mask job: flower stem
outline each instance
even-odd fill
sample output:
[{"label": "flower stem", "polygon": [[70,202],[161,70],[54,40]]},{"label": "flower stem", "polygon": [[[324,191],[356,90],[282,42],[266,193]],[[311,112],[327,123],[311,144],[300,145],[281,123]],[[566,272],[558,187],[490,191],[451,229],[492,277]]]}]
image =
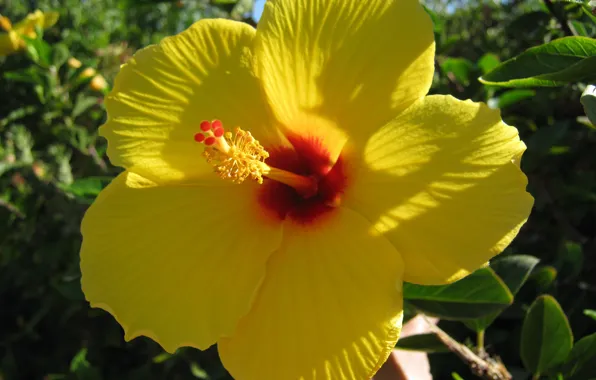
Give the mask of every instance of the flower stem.
[{"label": "flower stem", "polygon": [[479,353],[483,353],[484,351],[485,330],[482,330],[477,332],[477,349]]}]

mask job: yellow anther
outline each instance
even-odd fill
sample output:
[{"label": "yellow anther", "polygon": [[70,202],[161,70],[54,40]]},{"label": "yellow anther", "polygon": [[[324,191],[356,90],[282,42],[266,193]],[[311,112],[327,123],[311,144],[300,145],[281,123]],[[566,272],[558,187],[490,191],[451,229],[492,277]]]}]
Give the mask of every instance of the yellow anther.
[{"label": "yellow anther", "polygon": [[238,127],[234,129],[234,134],[224,131],[222,123],[215,119],[212,123],[204,120],[201,124],[201,132],[194,135],[195,142],[202,143],[206,146],[203,155],[209,164],[213,166],[218,176],[223,179],[230,180],[236,183],[242,183],[248,178],[256,180],[259,184],[263,184],[263,177],[278,181],[294,188],[305,197],[309,197],[315,194],[317,190],[317,183],[314,179],[269,166],[264,162],[270,155],[259,142],[250,133]]},{"label": "yellow anther", "polygon": [[216,128],[211,128],[200,134],[195,135],[195,140],[202,142],[206,145],[205,150],[203,154],[209,164],[211,164],[220,178],[232,181],[236,183],[241,183],[246,179],[250,177],[259,183],[263,183],[263,176],[267,171],[268,168],[264,161],[270,155],[263,147],[250,133],[239,128],[235,128],[234,135],[230,132],[224,132],[221,123],[214,123]]}]

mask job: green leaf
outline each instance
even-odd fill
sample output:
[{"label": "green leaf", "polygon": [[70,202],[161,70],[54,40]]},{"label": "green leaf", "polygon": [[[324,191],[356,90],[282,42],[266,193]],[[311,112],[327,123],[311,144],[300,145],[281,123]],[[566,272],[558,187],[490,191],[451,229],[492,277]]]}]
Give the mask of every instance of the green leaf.
[{"label": "green leaf", "polygon": [[593,125],[596,125],[596,86],[592,85],[587,86],[580,99],[587,117]]},{"label": "green leaf", "polygon": [[550,266],[545,266],[538,269],[531,275],[531,279],[536,282],[537,286],[543,291],[545,291],[552,287],[558,275],[558,271],[554,267]]},{"label": "green leaf", "polygon": [[527,255],[512,255],[497,259],[491,265],[491,267],[495,272],[503,281],[514,295],[520,290],[522,286],[528,278],[534,268],[538,264],[539,259],[533,256]]},{"label": "green leaf", "polygon": [[87,198],[85,197],[95,198],[111,179],[110,177],[87,177],[83,178],[77,179],[69,185],[61,185],[62,190],[71,194],[75,196],[80,197]]},{"label": "green leaf", "polygon": [[47,43],[38,35],[36,39],[25,36],[21,36],[26,44],[26,50],[30,57],[33,61],[41,66],[45,67],[49,67],[50,65],[51,46]]},{"label": "green leaf", "polygon": [[500,60],[498,56],[496,54],[490,53],[486,53],[478,60],[477,64],[479,68],[480,68],[483,74],[483,75],[489,72],[495,68],[500,64]]},{"label": "green leaf", "polygon": [[584,14],[588,16],[592,21],[594,23],[596,23],[596,17],[592,12],[592,10],[590,6],[588,5],[583,5],[582,8]]},{"label": "green leaf", "polygon": [[596,72],[594,68],[596,64],[596,40],[584,37],[565,37],[546,44],[531,48],[518,56],[506,61],[479,79],[484,84],[497,86],[512,87],[558,86],[571,82],[575,82],[596,80]]},{"label": "green leaf", "polygon": [[444,28],[444,21],[443,17],[441,17],[434,11],[425,5],[423,5],[423,7],[426,12],[430,17],[433,23],[435,36],[436,35],[442,33]]},{"label": "green leaf", "polygon": [[513,302],[513,296],[503,281],[489,268],[481,268],[463,279],[452,284],[441,286],[426,286],[404,283],[404,298],[417,309],[425,314],[437,316],[444,319],[459,320],[473,319],[482,317],[504,309]]},{"label": "green leaf", "polygon": [[82,348],[74,357],[71,362],[70,367],[70,372],[74,373],[77,379],[82,380],[100,380],[101,376],[99,370],[91,365],[86,358],[87,354],[87,348]]},{"label": "green leaf", "polygon": [[152,362],[157,364],[162,363],[172,358],[173,356],[173,355],[167,352],[163,352],[157,355],[158,356],[153,357]]},{"label": "green leaf", "polygon": [[574,33],[575,35],[580,36],[589,37],[590,34],[586,28],[583,22],[581,22],[576,20],[572,20],[568,22],[571,29]]},{"label": "green leaf", "polygon": [[2,75],[7,79],[25,83],[38,84],[43,84],[44,80],[40,72],[38,67],[31,67],[26,69],[22,70],[6,72]]},{"label": "green leaf", "polygon": [[595,320],[596,320],[596,310],[586,309],[584,311],[583,309],[583,314]]},{"label": "green leaf", "polygon": [[404,337],[399,339],[395,347],[395,348],[403,350],[416,351],[420,351],[430,353],[449,352],[449,349],[437,338],[436,334],[430,333],[425,334],[421,334]]},{"label": "green leaf", "polygon": [[4,117],[0,119],[0,131],[6,126],[19,120],[24,118],[37,112],[37,107],[31,105],[24,107],[15,109],[11,111]]},{"label": "green leaf", "polygon": [[440,65],[441,68],[444,73],[451,73],[456,77],[457,81],[463,84],[469,84],[469,80],[470,74],[474,67],[474,64],[470,61],[464,58],[454,58],[450,57],[443,60]]},{"label": "green leaf", "polygon": [[60,68],[68,59],[70,55],[68,48],[65,44],[59,43],[60,44],[55,44],[52,49],[52,64],[58,68]]},{"label": "green leaf", "polygon": [[72,117],[75,118],[81,115],[91,107],[98,104],[98,98],[91,96],[86,96],[81,93],[77,97],[76,102],[73,108],[72,113]]},{"label": "green leaf", "polygon": [[[494,271],[503,281],[507,286],[513,295],[517,294],[530,275],[532,271],[539,261],[539,259],[535,257],[527,255],[512,255],[497,259],[490,265]],[[482,331],[489,327],[500,314],[500,310],[490,315],[480,318],[464,322],[467,327],[477,332]]]},{"label": "green leaf", "polygon": [[557,301],[551,295],[544,295],[537,298],[530,307],[524,321],[522,329],[521,347],[520,348],[521,357],[526,369],[535,374],[541,374],[565,361],[572,348],[573,342],[573,336],[567,319],[563,311]]},{"label": "green leaf", "polygon": [[583,338],[576,343],[564,364],[562,371],[565,380],[584,380],[596,378],[596,333],[587,336]]},{"label": "green leaf", "polygon": [[190,370],[192,375],[196,378],[204,380],[209,380],[210,378],[206,371],[200,367],[197,363],[191,361],[190,366]]},{"label": "green leaf", "polygon": [[523,89],[515,89],[506,91],[501,94],[496,98],[489,99],[488,105],[493,108],[505,108],[526,99],[533,97],[535,94],[535,90]]}]

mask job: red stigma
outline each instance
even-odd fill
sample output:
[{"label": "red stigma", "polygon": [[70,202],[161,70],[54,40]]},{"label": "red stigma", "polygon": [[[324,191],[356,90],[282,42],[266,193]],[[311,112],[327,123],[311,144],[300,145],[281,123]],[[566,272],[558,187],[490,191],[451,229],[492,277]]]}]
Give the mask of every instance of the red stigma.
[{"label": "red stigma", "polygon": [[205,136],[201,133],[196,133],[194,136],[194,140],[199,143],[203,142],[205,140]]},{"label": "red stigma", "polygon": [[222,123],[220,120],[213,120],[211,124],[213,129],[221,128],[223,124]]},{"label": "red stigma", "polygon": [[310,197],[306,198],[299,194],[294,188],[266,178],[258,193],[258,201],[268,214],[279,220],[284,220],[288,219],[300,225],[310,225],[332,214],[340,203],[342,195],[348,183],[346,172],[347,167],[344,157],[340,156],[336,162],[332,162],[329,156],[329,152],[324,148],[319,140],[313,138],[307,139],[300,137],[288,138],[294,148],[283,147],[268,149],[270,156],[266,162],[270,166],[289,171],[293,173],[318,179],[318,188],[317,193]]},{"label": "red stigma", "polygon": [[216,138],[222,137],[224,133],[224,129],[221,127],[216,127],[218,128],[214,128],[213,133]]},{"label": "red stigma", "polygon": [[212,125],[211,124],[209,121],[202,121],[200,125],[200,129],[204,132],[206,132],[210,130]]},{"label": "red stigma", "polygon": [[208,146],[210,146],[214,144],[216,140],[215,137],[209,136],[211,137],[207,137],[204,141],[204,144]]}]

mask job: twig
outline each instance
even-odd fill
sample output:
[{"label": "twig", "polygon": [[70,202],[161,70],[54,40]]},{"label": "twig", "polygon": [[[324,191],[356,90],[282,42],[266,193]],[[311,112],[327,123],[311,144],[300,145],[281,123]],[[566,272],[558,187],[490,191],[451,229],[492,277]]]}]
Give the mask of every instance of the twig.
[{"label": "twig", "polygon": [[88,151],[91,156],[94,160],[95,162],[103,172],[107,172],[108,168],[105,162],[102,158],[98,153],[94,145],[91,145],[88,149]]},{"label": "twig", "polygon": [[436,325],[429,323],[431,329],[441,342],[452,352],[462,359],[470,368],[475,375],[484,379],[491,380],[511,380],[512,376],[504,366],[503,364],[490,358],[484,359],[481,358],[464,345],[461,344],[456,341]]}]

